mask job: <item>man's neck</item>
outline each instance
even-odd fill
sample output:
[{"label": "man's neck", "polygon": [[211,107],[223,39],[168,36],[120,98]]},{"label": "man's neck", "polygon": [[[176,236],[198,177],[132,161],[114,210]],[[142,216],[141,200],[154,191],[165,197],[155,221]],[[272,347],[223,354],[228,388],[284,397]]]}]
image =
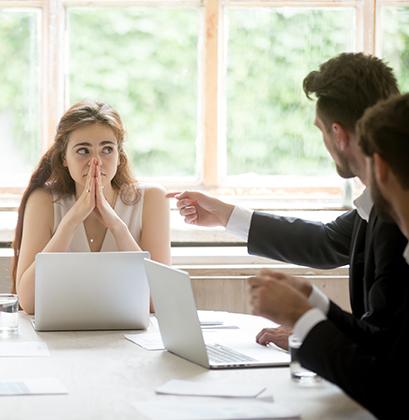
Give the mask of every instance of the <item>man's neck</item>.
[{"label": "man's neck", "polygon": [[359,146],[356,137],[354,133],[350,133],[350,142],[351,146],[350,159],[350,167],[356,177],[358,177],[362,183],[366,186],[368,185],[367,176],[366,166],[367,164],[366,159]]}]

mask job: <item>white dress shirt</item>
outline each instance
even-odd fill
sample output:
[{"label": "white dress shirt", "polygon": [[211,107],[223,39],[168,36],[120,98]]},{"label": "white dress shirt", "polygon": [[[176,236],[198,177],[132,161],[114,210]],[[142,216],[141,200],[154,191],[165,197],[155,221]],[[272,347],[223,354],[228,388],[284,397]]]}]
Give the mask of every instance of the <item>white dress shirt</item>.
[{"label": "white dress shirt", "polygon": [[241,239],[247,242],[252,216],[254,212],[253,210],[249,209],[243,207],[235,206],[226,225],[226,231],[230,233],[235,235]]},{"label": "white dress shirt", "polygon": [[405,249],[403,255],[403,256],[408,264],[409,264],[409,242]]},{"label": "white dress shirt", "polygon": [[361,195],[356,199],[353,202],[360,217],[366,221],[368,222],[370,213],[372,209],[373,205],[373,201],[371,197],[370,193],[368,189],[365,189]]}]

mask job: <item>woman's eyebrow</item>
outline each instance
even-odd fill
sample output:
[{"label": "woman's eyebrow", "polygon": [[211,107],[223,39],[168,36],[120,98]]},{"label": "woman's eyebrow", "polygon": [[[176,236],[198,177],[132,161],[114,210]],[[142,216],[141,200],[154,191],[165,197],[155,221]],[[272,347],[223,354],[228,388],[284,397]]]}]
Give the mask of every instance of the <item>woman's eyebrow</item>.
[{"label": "woman's eyebrow", "polygon": [[[77,143],[72,146],[73,148],[86,146],[89,147],[93,147],[93,144],[90,143],[86,141],[82,141],[78,143]],[[114,145],[118,144],[114,141],[112,140],[104,140],[100,142],[99,141],[98,146],[103,146],[108,144],[110,145]]]},{"label": "woman's eyebrow", "polygon": [[99,144],[100,146],[103,145],[111,144],[112,145],[116,145],[117,143],[116,141],[108,140],[103,140],[105,141],[101,141]]},{"label": "woman's eyebrow", "polygon": [[84,142],[81,142],[77,143],[72,146],[73,148],[81,146],[88,146],[88,147],[92,146],[92,144],[88,142],[82,141]]}]

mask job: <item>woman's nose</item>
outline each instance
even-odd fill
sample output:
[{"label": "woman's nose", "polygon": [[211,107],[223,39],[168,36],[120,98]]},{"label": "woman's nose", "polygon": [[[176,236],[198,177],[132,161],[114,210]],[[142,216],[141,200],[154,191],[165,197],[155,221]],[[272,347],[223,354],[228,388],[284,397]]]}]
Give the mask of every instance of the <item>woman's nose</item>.
[{"label": "woman's nose", "polygon": [[97,151],[93,152],[92,151],[91,158],[91,159],[95,159],[98,163],[100,166],[102,163],[102,159],[100,155]]}]

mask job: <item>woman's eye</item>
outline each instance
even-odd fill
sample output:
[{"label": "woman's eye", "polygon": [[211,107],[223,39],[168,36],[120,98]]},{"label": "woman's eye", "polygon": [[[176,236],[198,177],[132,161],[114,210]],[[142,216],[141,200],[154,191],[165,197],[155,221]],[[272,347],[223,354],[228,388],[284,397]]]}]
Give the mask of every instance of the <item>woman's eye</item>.
[{"label": "woman's eye", "polygon": [[102,150],[102,151],[104,154],[108,154],[112,153],[113,149],[113,147],[109,146],[105,146]]},{"label": "woman's eye", "polygon": [[77,154],[81,155],[85,155],[89,153],[89,152],[87,148],[81,148],[77,149]]}]

